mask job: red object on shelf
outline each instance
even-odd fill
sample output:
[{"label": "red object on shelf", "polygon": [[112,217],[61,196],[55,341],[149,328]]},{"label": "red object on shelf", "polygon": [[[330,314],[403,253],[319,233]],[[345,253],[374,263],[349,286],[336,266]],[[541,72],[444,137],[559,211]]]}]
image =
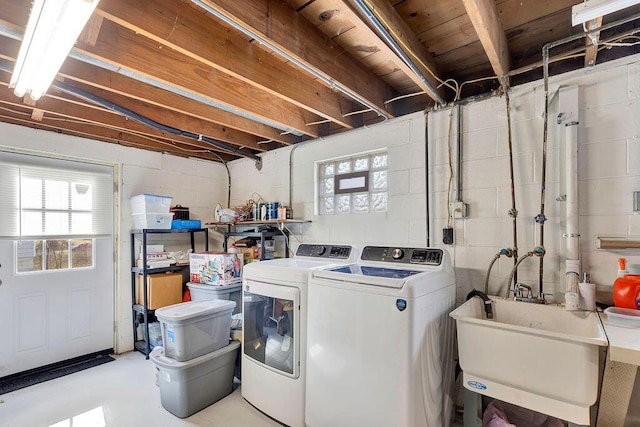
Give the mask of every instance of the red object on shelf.
[{"label": "red object on shelf", "polygon": [[640,275],[632,274],[627,274],[618,278],[614,283],[613,297],[614,305],[618,307],[633,309],[639,309],[638,303],[640,296]]},{"label": "red object on shelf", "polygon": [[184,291],[183,295],[183,299],[182,302],[188,302],[192,301],[190,291],[188,288]]}]

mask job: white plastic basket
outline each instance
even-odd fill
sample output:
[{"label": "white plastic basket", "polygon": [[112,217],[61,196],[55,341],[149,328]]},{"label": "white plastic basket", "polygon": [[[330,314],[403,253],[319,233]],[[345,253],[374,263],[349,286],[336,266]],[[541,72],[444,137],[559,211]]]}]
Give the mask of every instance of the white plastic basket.
[{"label": "white plastic basket", "polygon": [[603,311],[607,316],[608,323],[619,326],[631,327],[636,328],[640,327],[640,310],[629,309],[625,308],[613,307],[609,307]]},{"label": "white plastic basket", "polygon": [[130,196],[130,201],[132,214],[159,213],[169,213],[173,198],[169,196],[154,195],[148,194],[142,194],[138,195]]}]

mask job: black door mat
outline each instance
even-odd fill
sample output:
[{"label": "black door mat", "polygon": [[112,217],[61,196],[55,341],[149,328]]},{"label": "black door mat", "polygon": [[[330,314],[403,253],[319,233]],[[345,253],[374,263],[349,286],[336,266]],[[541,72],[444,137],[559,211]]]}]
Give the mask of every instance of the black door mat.
[{"label": "black door mat", "polygon": [[44,382],[107,363],[116,360],[103,352],[99,352],[84,356],[75,358],[27,371],[1,378],[0,379],[0,395],[18,390],[33,385]]}]

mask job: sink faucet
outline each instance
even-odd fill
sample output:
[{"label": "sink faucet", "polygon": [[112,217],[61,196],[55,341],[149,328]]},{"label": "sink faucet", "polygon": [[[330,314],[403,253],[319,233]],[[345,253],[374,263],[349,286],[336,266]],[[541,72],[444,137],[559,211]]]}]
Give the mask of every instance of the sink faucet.
[{"label": "sink faucet", "polygon": [[[512,292],[514,295],[514,300],[526,302],[546,304],[545,295],[548,295],[542,293],[542,285],[538,296],[534,297],[531,287],[527,285],[519,283],[514,283],[514,277],[518,267],[524,260],[532,256],[543,257],[547,251],[541,246],[536,246],[516,262],[511,272],[507,285],[507,298],[509,298]],[[522,289],[527,289],[527,295],[523,297]]]},{"label": "sink faucet", "polygon": [[467,301],[472,298],[477,296],[483,300],[484,304],[484,309],[487,319],[493,319],[492,302],[490,298],[484,293],[478,290],[474,289],[467,295],[466,299]]},{"label": "sink faucet", "polygon": [[[521,283],[516,283],[514,286],[514,301],[517,301],[533,303],[546,304],[546,301],[544,297],[546,294],[542,295],[538,297],[534,297],[531,286]],[[526,290],[526,294],[525,296],[524,290]]]},{"label": "sink faucet", "polygon": [[[521,283],[516,283],[515,286],[515,297],[518,298],[533,298],[533,294],[531,286]],[[526,297],[524,296],[523,292],[526,288],[527,292]]]}]

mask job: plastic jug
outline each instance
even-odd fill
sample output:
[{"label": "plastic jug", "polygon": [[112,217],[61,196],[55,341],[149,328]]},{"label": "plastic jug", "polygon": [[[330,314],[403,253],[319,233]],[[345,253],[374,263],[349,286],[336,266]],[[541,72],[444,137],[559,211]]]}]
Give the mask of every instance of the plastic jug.
[{"label": "plastic jug", "polygon": [[633,309],[639,309],[640,297],[640,275],[636,274],[627,274],[621,277],[620,277],[614,282],[613,291],[613,296],[614,306],[619,307]]}]

